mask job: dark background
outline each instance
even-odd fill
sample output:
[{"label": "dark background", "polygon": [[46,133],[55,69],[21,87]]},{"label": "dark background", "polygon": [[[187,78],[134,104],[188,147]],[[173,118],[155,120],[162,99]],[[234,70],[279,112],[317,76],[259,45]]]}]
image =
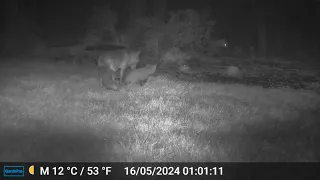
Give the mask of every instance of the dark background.
[{"label": "dark background", "polygon": [[[318,55],[319,48],[320,16],[320,0],[169,0],[98,0],[11,0],[1,1],[1,21],[2,27],[6,27],[13,23],[12,17],[19,13],[31,19],[39,25],[43,31],[38,33],[45,37],[62,34],[79,35],[84,32],[86,27],[83,22],[89,17],[92,12],[91,7],[96,6],[110,5],[110,8],[118,13],[119,19],[118,23],[116,27],[120,29],[127,27],[131,19],[137,17],[154,15],[157,10],[165,8],[165,12],[172,10],[191,8],[199,12],[210,9],[213,17],[217,22],[219,36],[227,37],[229,47],[241,46],[247,47],[253,44],[262,55],[280,55],[309,57]],[[2,33],[5,32],[6,28],[2,28]],[[139,13],[134,14],[134,9]]]}]

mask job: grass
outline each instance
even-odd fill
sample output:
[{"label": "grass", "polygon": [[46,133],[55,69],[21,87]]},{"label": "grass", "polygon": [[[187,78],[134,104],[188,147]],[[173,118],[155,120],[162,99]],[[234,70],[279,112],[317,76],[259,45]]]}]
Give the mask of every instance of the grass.
[{"label": "grass", "polygon": [[319,123],[317,119],[319,114],[320,98],[318,94],[308,91],[285,89],[266,89],[235,84],[193,83],[170,79],[160,75],[142,87],[131,86],[125,87],[119,92],[105,90],[100,87],[94,68],[86,67],[74,67],[63,64],[53,64],[43,62],[25,63],[20,62],[19,66],[11,64],[3,64],[1,71],[0,106],[0,161],[97,161],[130,162],[164,162],[181,161],[185,162],[254,161],[319,161],[318,133]]}]

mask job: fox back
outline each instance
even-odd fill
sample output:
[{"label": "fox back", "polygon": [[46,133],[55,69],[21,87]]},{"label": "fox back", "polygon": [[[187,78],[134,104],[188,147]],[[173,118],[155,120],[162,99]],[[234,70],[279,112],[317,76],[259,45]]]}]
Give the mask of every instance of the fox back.
[{"label": "fox back", "polygon": [[136,69],[135,69],[129,72],[129,73],[125,78],[125,83],[128,84],[134,84],[141,83],[141,81],[145,81],[148,77],[154,73],[155,73],[157,65],[149,65],[149,64],[142,68]]}]

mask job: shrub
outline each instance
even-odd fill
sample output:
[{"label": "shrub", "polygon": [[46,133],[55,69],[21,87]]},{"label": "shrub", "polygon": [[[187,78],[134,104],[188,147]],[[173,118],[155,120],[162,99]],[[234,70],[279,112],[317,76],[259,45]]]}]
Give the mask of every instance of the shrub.
[{"label": "shrub", "polygon": [[159,59],[160,56],[173,48],[178,48],[187,47],[190,49],[198,51],[203,52],[208,43],[212,39],[211,37],[213,33],[213,28],[215,24],[215,21],[205,18],[195,11],[191,9],[181,10],[174,12],[169,12],[169,18],[167,22],[163,22],[158,20],[154,18],[142,18],[137,20],[137,26],[144,27],[146,31],[143,42],[144,42],[144,47],[148,55],[149,59]]}]

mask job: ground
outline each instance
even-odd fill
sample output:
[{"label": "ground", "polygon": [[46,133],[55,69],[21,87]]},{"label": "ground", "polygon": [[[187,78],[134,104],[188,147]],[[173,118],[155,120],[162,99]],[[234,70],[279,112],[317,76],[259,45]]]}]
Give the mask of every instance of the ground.
[{"label": "ground", "polygon": [[[64,62],[53,62],[37,58],[2,59],[0,69],[0,161],[67,161],[126,162],[141,161],[156,162],[184,161],[188,162],[255,161],[320,161],[319,108],[320,97],[314,85],[306,89],[272,87],[257,83],[267,79],[262,77],[254,79],[253,74],[275,74],[278,68],[267,66],[260,62],[260,69],[256,69],[252,66],[244,65],[245,61],[234,64],[244,72],[240,78],[229,78],[216,69],[218,61],[206,64],[206,71],[212,73],[197,73],[196,67],[192,65],[190,72],[180,74],[178,78],[159,73],[142,87],[129,85],[116,92],[103,89],[99,84],[98,73],[94,65],[74,65]],[[275,77],[289,77],[283,69]],[[301,71],[296,77],[303,77]],[[211,78],[211,82],[205,81]],[[273,84],[280,82],[275,80]],[[315,85],[319,82],[311,82]]]}]

